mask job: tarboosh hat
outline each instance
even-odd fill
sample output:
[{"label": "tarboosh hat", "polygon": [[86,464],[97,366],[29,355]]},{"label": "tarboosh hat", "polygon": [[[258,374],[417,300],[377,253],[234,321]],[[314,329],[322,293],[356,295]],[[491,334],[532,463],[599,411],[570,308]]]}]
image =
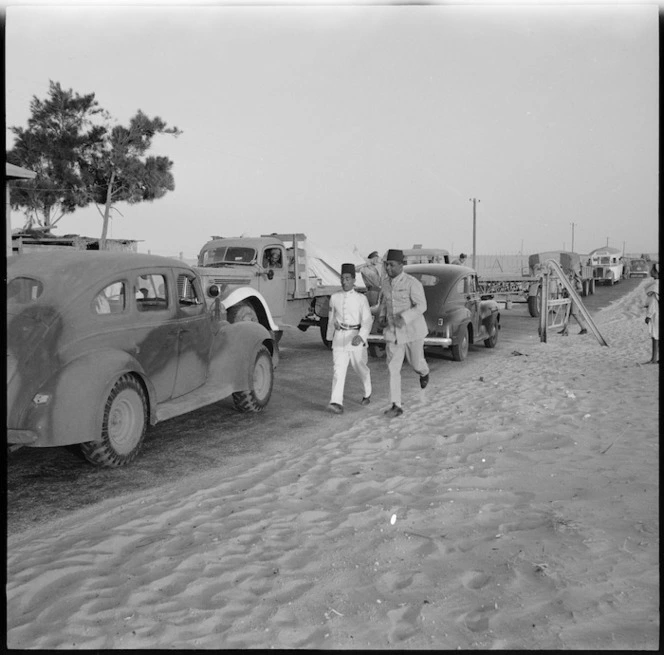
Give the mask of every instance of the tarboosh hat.
[{"label": "tarboosh hat", "polygon": [[356,274],[355,265],[351,263],[343,263],[341,267],[341,274],[351,274],[354,278]]},{"label": "tarboosh hat", "polygon": [[377,251],[372,251],[367,257],[367,259],[371,259],[379,255]]},{"label": "tarboosh hat", "polygon": [[386,261],[396,261],[402,263],[404,259],[403,251],[398,249],[391,249],[387,251]]}]

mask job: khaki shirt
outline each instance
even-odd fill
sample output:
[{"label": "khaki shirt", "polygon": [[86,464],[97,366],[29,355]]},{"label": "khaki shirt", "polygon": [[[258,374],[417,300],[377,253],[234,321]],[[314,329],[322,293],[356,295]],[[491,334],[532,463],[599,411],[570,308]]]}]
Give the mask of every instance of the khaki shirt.
[{"label": "khaki shirt", "polygon": [[[394,278],[387,277],[383,280],[382,289],[382,296],[378,313],[379,318],[387,318],[387,325],[383,332],[387,342],[406,343],[427,337],[428,330],[424,316],[427,306],[423,287],[419,280],[404,272],[403,272]],[[399,315],[403,318],[405,323],[403,327],[397,327],[394,323],[394,318]]]}]

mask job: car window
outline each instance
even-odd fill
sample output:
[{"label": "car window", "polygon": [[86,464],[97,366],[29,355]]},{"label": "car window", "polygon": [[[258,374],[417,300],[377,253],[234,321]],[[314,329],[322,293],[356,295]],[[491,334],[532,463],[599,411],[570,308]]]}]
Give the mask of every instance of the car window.
[{"label": "car window", "polygon": [[457,282],[455,287],[455,291],[457,295],[461,296],[465,295],[466,283],[466,278],[460,278]]},{"label": "car window", "polygon": [[168,307],[167,282],[163,274],[146,274],[138,277],[135,286],[134,291],[137,307],[139,311],[155,311],[166,310]]},{"label": "car window", "polygon": [[28,277],[18,277],[9,281],[7,285],[7,299],[16,303],[23,304],[28,304],[34,302],[42,295],[44,288],[42,282],[36,279]]},{"label": "car window", "polygon": [[437,276],[428,274],[421,274],[418,278],[424,287],[432,286],[436,286],[439,281]]},{"label": "car window", "polygon": [[202,300],[201,295],[197,287],[196,281],[196,277],[193,275],[182,273],[177,277],[178,301],[179,307],[185,307],[195,305],[202,305]]},{"label": "car window", "polygon": [[122,281],[111,283],[103,289],[95,296],[92,305],[93,311],[98,314],[113,314],[122,313],[126,307],[126,283]]}]

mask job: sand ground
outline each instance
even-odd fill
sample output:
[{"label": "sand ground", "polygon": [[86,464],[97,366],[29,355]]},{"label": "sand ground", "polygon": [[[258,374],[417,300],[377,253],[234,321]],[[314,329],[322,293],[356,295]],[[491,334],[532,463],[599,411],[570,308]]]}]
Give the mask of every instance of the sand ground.
[{"label": "sand ground", "polygon": [[258,464],[220,479],[216,472],[182,480],[154,492],[131,495],[9,537],[7,568],[7,644],[10,648],[95,649],[136,648],[193,649],[240,648],[433,649],[602,649],[655,650],[659,648],[659,514],[658,365],[643,365],[650,355],[649,337],[643,319],[647,281],[594,317],[610,347],[601,347],[590,334],[507,348],[475,375],[448,389],[444,377],[407,397],[409,412],[387,422],[378,406],[346,430],[318,437],[313,447],[291,447]]}]

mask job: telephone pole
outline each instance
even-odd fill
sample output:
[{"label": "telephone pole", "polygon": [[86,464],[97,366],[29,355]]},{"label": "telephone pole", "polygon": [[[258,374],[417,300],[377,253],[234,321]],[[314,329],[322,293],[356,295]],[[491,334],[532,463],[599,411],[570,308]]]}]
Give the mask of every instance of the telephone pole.
[{"label": "telephone pole", "polygon": [[475,198],[468,199],[473,203],[473,223],[472,256],[472,265],[473,269],[476,269],[476,203],[480,202],[480,200]]},{"label": "telephone pole", "polygon": [[574,233],[575,223],[573,222],[571,222],[572,230],[572,238],[571,251],[574,252]]}]

